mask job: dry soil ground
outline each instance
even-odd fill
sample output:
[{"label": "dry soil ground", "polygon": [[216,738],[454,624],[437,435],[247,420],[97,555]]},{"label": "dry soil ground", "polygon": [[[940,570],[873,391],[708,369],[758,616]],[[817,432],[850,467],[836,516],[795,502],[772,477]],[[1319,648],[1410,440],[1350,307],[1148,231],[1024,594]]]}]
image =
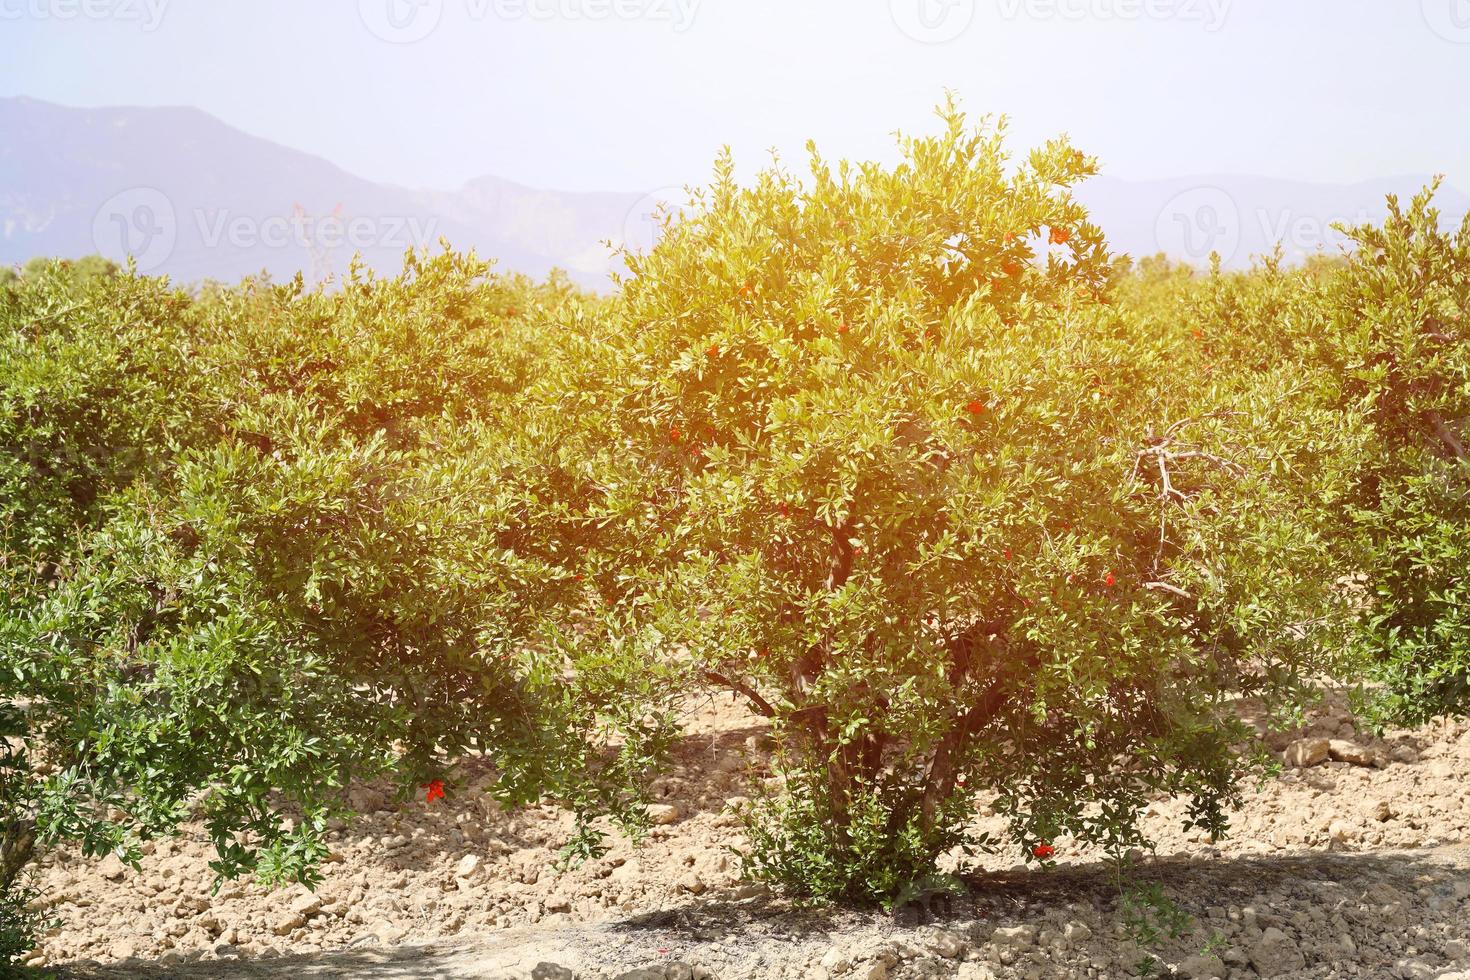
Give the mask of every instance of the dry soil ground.
[{"label": "dry soil ground", "polygon": [[[1132,976],[1151,954],[1160,974],[1194,978],[1470,978],[1470,811],[1470,724],[1439,725],[1374,740],[1357,730],[1341,699],[1330,698],[1307,728],[1271,742],[1289,763],[1282,776],[1251,794],[1229,840],[1215,845],[1181,829],[1182,801],[1159,800],[1145,818],[1158,847],[1135,871],[1140,884],[1156,883],[1191,919],[1184,934],[1139,946],[1129,935],[1114,871],[1098,855],[1057,841],[1058,868],[1045,873],[1017,868],[1013,857],[988,860],[972,894],[922,924],[871,913],[800,908],[739,880],[740,823],[733,815],[765,772],[765,734],[757,720],[728,705],[704,705],[696,714],[676,772],[659,784],[658,827],[640,848],[618,843],[605,858],[568,872],[556,869],[555,852],[571,824],[554,808],[502,813],[474,790],[487,776],[475,763],[465,764],[447,800],[398,808],[377,786],[354,791],[365,817],[337,834],[337,853],[318,892],[269,892],[238,882],[212,894],[207,845],[197,830],[151,848],[140,875],[109,859],[99,864],[58,853],[43,867],[43,890],[64,922],[36,958],[78,977],[297,978],[333,977],[616,978],[655,980],[770,978],[1047,978]],[[981,806],[976,824],[999,832],[1002,824]]]}]

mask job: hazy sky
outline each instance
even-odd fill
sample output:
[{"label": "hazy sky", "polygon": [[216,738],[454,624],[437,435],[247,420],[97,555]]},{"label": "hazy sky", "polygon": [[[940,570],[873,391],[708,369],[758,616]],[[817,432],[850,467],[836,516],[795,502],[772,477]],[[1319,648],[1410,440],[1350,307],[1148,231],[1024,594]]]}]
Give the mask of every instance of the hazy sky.
[{"label": "hazy sky", "polygon": [[646,190],[703,179],[720,144],[732,144],[742,165],[755,166],[774,145],[796,164],[806,137],[816,138],[825,155],[892,158],[892,131],[925,128],[945,87],[955,89],[971,112],[1007,112],[1021,142],[1065,131],[1117,176],[1148,177],[1232,171],[1339,181],[1439,170],[1470,186],[1470,0],[0,0],[0,95],[27,95],[71,105],[195,105],[248,132],[327,157],[362,176],[416,186],[452,187],[485,172],[557,189]]}]

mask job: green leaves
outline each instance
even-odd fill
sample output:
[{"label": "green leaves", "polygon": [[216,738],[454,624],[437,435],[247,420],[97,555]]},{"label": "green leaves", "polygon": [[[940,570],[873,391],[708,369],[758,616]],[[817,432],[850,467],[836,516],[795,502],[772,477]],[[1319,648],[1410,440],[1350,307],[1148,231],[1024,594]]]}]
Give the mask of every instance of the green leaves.
[{"label": "green leaves", "polygon": [[1330,282],[1327,294],[1329,325],[1322,335],[1318,356],[1339,383],[1330,391],[1336,408],[1363,413],[1370,440],[1354,471],[1355,481],[1345,500],[1347,542],[1360,548],[1356,556],[1370,590],[1372,609],[1360,623],[1357,643],[1370,662],[1369,675],[1385,685],[1369,705],[1381,719],[1414,724],[1444,713],[1470,710],[1470,644],[1466,640],[1467,589],[1462,571],[1470,557],[1470,458],[1464,447],[1470,411],[1470,221],[1454,233],[1442,230],[1431,200],[1437,183],[1415,197],[1406,210],[1394,199],[1384,226],[1349,229],[1362,255]]},{"label": "green leaves", "polygon": [[[1246,768],[1210,711],[1227,688],[1294,700],[1293,671],[1257,672],[1255,662],[1288,662],[1302,675],[1324,658],[1295,624],[1340,616],[1320,511],[1301,512],[1299,498],[1333,494],[1342,477],[1302,448],[1308,432],[1336,452],[1347,430],[1297,418],[1275,401],[1290,372],[1214,385],[1174,321],[1110,309],[1099,294],[1116,277],[1100,238],[1067,191],[1093,164],[1056,141],[1012,171],[997,128],[971,131],[951,104],[940,136],[904,139],[900,165],[830,168],[814,155],[810,186],[776,170],[740,189],[722,166],[698,211],[670,227],[621,295],[615,425],[646,436],[621,483],[641,482],[648,496],[669,502],[659,520],[684,559],[634,547],[624,561],[658,566],[639,609],[667,609],[658,627],[714,683],[775,714],[790,790],[754,837],[756,866],[796,889],[877,899],[896,881],[926,873],[940,852],[963,839],[963,801],[976,789],[1002,792],[1019,840],[1041,827],[1104,844],[1135,840],[1135,817],[1149,790],[1195,790],[1208,821],[1233,799],[1232,776]],[[719,372],[700,371],[712,344],[722,352]],[[677,452],[664,440],[672,425],[681,433]],[[719,608],[717,622],[691,612]]]},{"label": "green leaves", "polygon": [[[624,789],[667,744],[668,723],[643,724],[655,692],[625,687],[578,698],[565,681],[565,651],[544,642],[575,617],[587,590],[578,571],[596,527],[599,433],[563,413],[559,390],[573,384],[583,343],[545,344],[543,338],[588,329],[579,298],[556,277],[546,284],[486,278],[483,264],[451,255],[412,260],[402,280],[353,279],[333,296],[251,284],[190,298],[128,275],[81,283],[54,274],[8,288],[0,317],[0,476],[25,491],[6,494],[0,569],[6,576],[0,704],[28,703],[26,741],[48,759],[45,774],[17,768],[0,798],[7,820],[22,815],[47,843],[72,838],[92,853],[131,848],[191,817],[203,820],[218,849],[217,872],[312,882],[326,849],[325,820],[343,811],[349,781],[390,775],[413,787],[469,752],[493,752],[501,780],[492,790],[508,803],[554,797],[637,824],[636,796]],[[608,744],[622,744],[620,761],[599,780],[590,765]],[[536,319],[506,319],[505,308],[536,311]],[[44,317],[64,297],[67,315]]]},{"label": "green leaves", "polygon": [[[776,167],[739,186],[729,157],[608,301],[579,295],[564,281],[495,277],[473,257],[410,255],[399,278],[354,273],[333,294],[256,282],[189,295],[112,269],[41,265],[0,286],[0,727],[22,733],[0,753],[0,809],[9,826],[121,854],[193,817],[204,820],[218,849],[217,872],[311,882],[351,780],[382,777],[453,792],[456,759],[489,754],[502,803],[558,800],[577,816],[567,861],[598,853],[606,816],[635,837],[646,827],[647,780],[673,750],[688,697],[734,692],[774,726],[784,787],[761,804],[749,828],[748,868],[803,894],[890,902],[930,880],[940,855],[1063,840],[1122,850],[1140,843],[1139,813],[1158,793],[1189,796],[1191,822],[1220,834],[1243,777],[1264,765],[1227,703],[1249,695],[1283,717],[1300,709],[1323,674],[1352,675],[1366,649],[1394,716],[1416,718],[1466,702],[1466,484],[1468,233],[1440,234],[1427,194],[1358,236],[1353,261],[1202,275],[1153,259],[1116,261],[1070,192],[1097,164],[1058,140],[1012,162],[999,124],[972,128],[949,102],[936,135],[902,138],[898,165],[826,163],[814,151],[806,180]],[[994,794],[1009,840],[969,835],[977,792]]]}]

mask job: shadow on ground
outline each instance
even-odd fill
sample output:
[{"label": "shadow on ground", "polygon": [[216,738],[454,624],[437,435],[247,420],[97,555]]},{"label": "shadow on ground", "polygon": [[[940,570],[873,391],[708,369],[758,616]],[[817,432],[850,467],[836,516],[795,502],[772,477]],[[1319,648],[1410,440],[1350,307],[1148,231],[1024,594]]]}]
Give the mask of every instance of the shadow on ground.
[{"label": "shadow on ground", "polygon": [[[305,980],[315,978],[370,977],[400,980],[527,977],[538,962],[548,961],[576,969],[578,977],[614,977],[627,970],[678,960],[697,964],[708,950],[720,950],[721,961],[710,965],[721,980],[791,976],[829,948],[876,940],[921,942],[926,926],[948,926],[974,937],[995,927],[1031,924],[1091,907],[1105,924],[1120,915],[1118,878],[1112,866],[1090,863],[1043,872],[996,873],[972,879],[970,892],[920,926],[901,922],[879,912],[838,907],[810,908],[771,898],[737,899],[714,896],[675,909],[598,923],[512,930],[415,946],[389,947],[366,946],[316,954],[255,960],[215,960],[173,967],[134,962],[98,967],[77,965],[61,976],[89,980],[133,980],[140,977]],[[1393,976],[1394,950],[1384,942],[1403,922],[1403,947],[1427,934],[1464,935],[1470,928],[1470,848],[1462,845],[1431,850],[1341,853],[1304,852],[1288,856],[1158,860],[1138,867],[1136,881],[1162,885],[1185,911],[1206,927],[1220,909],[1250,907],[1261,927],[1307,928],[1315,912],[1329,917],[1355,941],[1359,976]],[[1303,969],[1289,976],[1330,976],[1326,953],[1315,962],[1309,949]],[[1100,929],[1093,943],[1119,943],[1108,929]],[[894,978],[934,974],[907,973],[901,965]]]}]

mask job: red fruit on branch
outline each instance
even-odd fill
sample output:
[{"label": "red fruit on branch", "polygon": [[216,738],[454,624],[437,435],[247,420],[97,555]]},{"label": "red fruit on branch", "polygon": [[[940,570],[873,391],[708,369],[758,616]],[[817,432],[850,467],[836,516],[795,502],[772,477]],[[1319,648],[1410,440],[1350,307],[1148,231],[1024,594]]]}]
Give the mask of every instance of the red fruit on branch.
[{"label": "red fruit on branch", "polygon": [[838,324],[837,331],[838,334],[847,334],[849,331],[849,327],[845,321]]}]

